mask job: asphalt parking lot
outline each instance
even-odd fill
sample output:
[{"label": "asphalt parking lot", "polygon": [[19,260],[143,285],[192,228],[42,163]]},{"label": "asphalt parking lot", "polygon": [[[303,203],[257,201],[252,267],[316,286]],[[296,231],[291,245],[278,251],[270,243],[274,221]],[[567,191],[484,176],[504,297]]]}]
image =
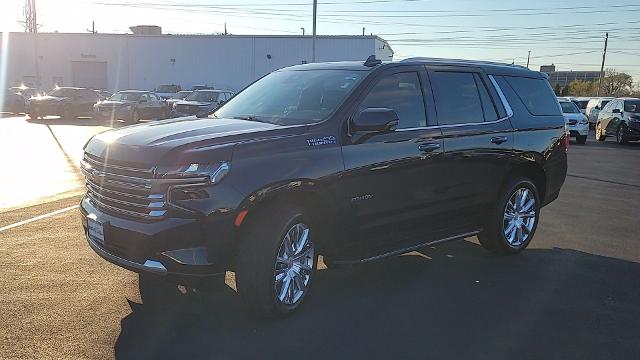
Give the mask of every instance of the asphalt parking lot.
[{"label": "asphalt parking lot", "polygon": [[[486,253],[474,237],[365,265],[318,271],[311,297],[299,313],[280,321],[256,321],[243,311],[232,286],[203,292],[168,311],[153,310],[140,301],[136,275],[108,263],[90,250],[84,238],[77,208],[7,229],[8,225],[79,204],[79,179],[73,170],[86,138],[107,127],[85,121],[83,127],[61,121],[51,124],[26,123],[23,118],[3,118],[21,125],[31,136],[11,142],[29,150],[30,145],[51,146],[48,163],[57,161],[66,177],[57,173],[50,181],[58,185],[45,194],[29,194],[36,182],[22,182],[3,174],[3,193],[13,196],[0,213],[0,358],[294,358],[434,358],[629,359],[640,357],[640,143],[620,146],[611,141],[596,144],[592,134],[586,146],[571,144],[569,152],[569,175],[558,200],[543,209],[539,227],[531,246],[521,255],[501,257]],[[33,151],[9,156],[6,142],[0,142],[2,168],[36,161],[41,154]]]}]

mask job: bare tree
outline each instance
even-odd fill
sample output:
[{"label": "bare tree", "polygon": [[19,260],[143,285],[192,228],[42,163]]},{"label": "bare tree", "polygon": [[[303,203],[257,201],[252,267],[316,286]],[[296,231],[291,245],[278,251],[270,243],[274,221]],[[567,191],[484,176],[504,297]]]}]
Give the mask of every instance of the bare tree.
[{"label": "bare tree", "polygon": [[603,95],[608,96],[612,96],[617,97],[629,95],[632,91],[633,87],[633,79],[631,75],[622,72],[618,72],[614,69],[606,69],[605,76],[602,80],[602,91]]}]

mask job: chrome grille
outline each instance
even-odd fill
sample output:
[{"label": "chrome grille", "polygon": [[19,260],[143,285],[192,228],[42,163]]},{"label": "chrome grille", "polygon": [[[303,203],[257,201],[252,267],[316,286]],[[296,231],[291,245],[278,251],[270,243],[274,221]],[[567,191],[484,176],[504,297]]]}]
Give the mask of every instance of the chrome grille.
[{"label": "chrome grille", "polygon": [[167,212],[166,199],[166,192],[153,187],[153,168],[142,168],[109,163],[103,159],[98,158],[85,154],[81,163],[81,168],[86,178],[87,195],[92,203],[98,208],[107,212],[115,213],[136,218],[142,218],[150,220],[159,219],[165,216]]}]

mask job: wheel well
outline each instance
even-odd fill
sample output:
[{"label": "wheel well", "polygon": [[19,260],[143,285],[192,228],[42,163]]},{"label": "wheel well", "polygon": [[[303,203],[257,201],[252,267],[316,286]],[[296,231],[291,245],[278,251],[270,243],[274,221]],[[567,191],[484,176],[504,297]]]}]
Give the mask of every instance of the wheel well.
[{"label": "wheel well", "polygon": [[310,219],[313,223],[321,225],[316,227],[319,229],[318,238],[321,241],[315,241],[321,253],[325,242],[321,240],[326,239],[331,239],[335,228],[335,222],[336,218],[332,215],[330,204],[326,197],[316,191],[302,190],[273,195],[261,201],[257,204],[251,207],[241,225],[236,233],[236,241],[241,240],[243,231],[263,212],[278,206],[299,206]]},{"label": "wheel well", "polygon": [[541,165],[536,163],[530,162],[532,163],[522,163],[517,165],[511,169],[506,178],[503,187],[507,185],[507,182],[515,177],[520,176],[524,177],[532,181],[538,190],[541,202],[545,203],[544,202],[546,194],[546,175]]}]

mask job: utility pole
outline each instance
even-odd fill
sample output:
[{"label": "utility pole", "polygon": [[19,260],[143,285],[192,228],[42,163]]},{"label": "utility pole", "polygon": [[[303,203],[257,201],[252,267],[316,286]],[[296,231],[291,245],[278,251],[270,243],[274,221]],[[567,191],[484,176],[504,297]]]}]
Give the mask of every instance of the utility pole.
[{"label": "utility pole", "polygon": [[317,12],[317,0],[313,0],[313,21],[312,52],[312,62],[316,62],[316,38],[317,34],[316,32]]},{"label": "utility pole", "polygon": [[598,85],[596,96],[600,96],[601,89],[602,83],[602,79],[604,76],[604,68],[606,55],[608,42],[608,32],[606,32],[605,35],[604,49],[602,59],[601,67]]},{"label": "utility pole", "polygon": [[305,28],[303,27],[299,28],[302,30],[302,34],[304,37],[305,33]]},{"label": "utility pole", "polygon": [[365,27],[363,27],[362,30],[362,36],[365,36]]},{"label": "utility pole", "polygon": [[87,31],[93,34],[96,34],[97,33],[95,29],[95,21],[92,21],[92,26],[91,30],[87,29]]},{"label": "utility pole", "polygon": [[527,63],[526,65],[527,69],[529,68],[530,60],[530,58],[531,50],[528,51]]},{"label": "utility pole", "polygon": [[224,35],[228,35],[227,29],[227,25],[225,20],[224,25]]}]

